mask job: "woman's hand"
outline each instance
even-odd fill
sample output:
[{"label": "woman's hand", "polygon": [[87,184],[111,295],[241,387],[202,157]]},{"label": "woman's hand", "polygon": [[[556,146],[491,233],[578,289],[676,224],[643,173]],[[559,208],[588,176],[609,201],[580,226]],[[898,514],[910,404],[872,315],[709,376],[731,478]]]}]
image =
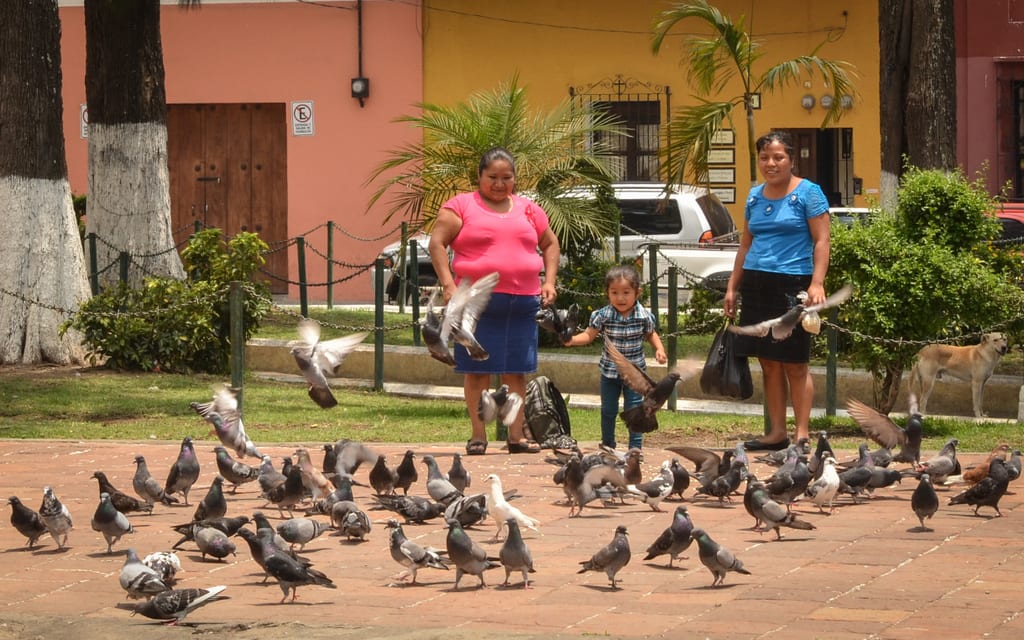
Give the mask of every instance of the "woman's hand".
[{"label": "woman's hand", "polygon": [[723,304],[723,311],[725,316],[729,318],[734,318],[736,311],[736,303],[737,295],[735,291],[730,289],[726,292]]},{"label": "woman's hand", "polygon": [[804,306],[810,306],[820,304],[824,302],[826,298],[823,285],[814,283],[811,283],[807,289],[807,299]]},{"label": "woman's hand", "polygon": [[546,307],[553,305],[557,297],[557,292],[554,285],[546,283],[542,285],[541,292],[541,305]]}]

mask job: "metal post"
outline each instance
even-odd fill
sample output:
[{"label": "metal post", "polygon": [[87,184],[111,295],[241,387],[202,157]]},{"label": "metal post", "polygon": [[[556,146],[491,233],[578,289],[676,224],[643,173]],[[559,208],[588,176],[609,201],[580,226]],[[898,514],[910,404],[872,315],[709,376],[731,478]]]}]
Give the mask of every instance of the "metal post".
[{"label": "metal post", "polygon": [[383,336],[384,314],[384,283],[383,278],[384,262],[382,258],[376,258],[375,263],[375,273],[374,277],[375,301],[374,362],[374,390],[383,391],[383,379],[384,351]]},{"label": "metal post", "polygon": [[405,249],[408,241],[408,222],[402,222],[400,226],[401,241],[399,245],[399,251],[396,262],[393,268],[393,277],[397,274],[399,278],[398,283],[398,301],[399,313],[404,313],[405,304],[408,287],[406,276],[407,253]]},{"label": "metal post", "polygon": [[[669,370],[673,369],[677,362],[677,347],[678,340],[677,336],[678,322],[678,269],[673,263],[668,270],[668,289],[667,322],[667,365]],[[678,390],[675,385],[668,399],[668,410],[676,411]]]},{"label": "metal post", "polygon": [[658,284],[657,253],[660,245],[652,244],[648,246],[648,254],[650,285],[650,310],[655,319],[656,326],[659,321],[659,309],[658,301],[659,293]]},{"label": "metal post", "polygon": [[334,222],[329,220],[326,224],[327,230],[327,262],[326,267],[327,281],[326,302],[328,310],[333,309],[333,267],[334,263],[333,252]]},{"label": "metal post", "polygon": [[836,415],[837,400],[837,362],[838,340],[837,332],[833,326],[837,319],[838,310],[834,308],[829,311],[829,319],[830,325],[827,330],[828,353],[826,363],[826,415],[831,417]]},{"label": "metal post", "polygon": [[408,242],[411,271],[411,281],[413,284],[415,294],[412,299],[413,344],[418,347],[421,346],[421,328],[419,323],[420,301],[419,267],[418,258],[418,242],[414,239]]},{"label": "metal post", "polygon": [[[495,423],[495,433],[497,441],[508,441],[508,428],[499,417]],[[501,383],[501,379],[500,375],[493,375],[492,389],[497,389]]]},{"label": "metal post", "polygon": [[89,276],[91,291],[94,296],[99,294],[99,285],[98,264],[96,240],[96,236],[95,232],[91,232],[87,235],[87,239],[89,250]]},{"label": "metal post", "polygon": [[122,251],[119,254],[119,274],[120,282],[127,284],[128,280],[130,260],[128,252]]},{"label": "metal post", "polygon": [[305,252],[305,245],[304,238],[300,236],[296,240],[300,302],[300,312],[303,317],[308,317],[308,301],[306,271]]},{"label": "metal post", "polygon": [[244,371],[245,360],[244,319],[244,289],[240,281],[231,281],[229,292],[229,338],[231,349],[230,357],[231,379],[232,389],[237,397],[239,416],[242,412]]}]

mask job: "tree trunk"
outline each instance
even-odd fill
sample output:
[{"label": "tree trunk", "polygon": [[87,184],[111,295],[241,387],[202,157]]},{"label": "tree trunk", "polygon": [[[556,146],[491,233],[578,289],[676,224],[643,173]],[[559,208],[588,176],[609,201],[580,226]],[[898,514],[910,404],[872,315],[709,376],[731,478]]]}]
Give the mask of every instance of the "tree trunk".
[{"label": "tree trunk", "polygon": [[888,415],[894,408],[900,390],[903,370],[902,365],[894,361],[886,366],[885,373],[883,379],[879,382],[877,374],[874,378],[874,405],[881,412]]},{"label": "tree trunk", "polygon": [[62,120],[60,28],[57,0],[0,3],[0,126],[0,258],[0,364],[51,362],[59,364],[82,363],[84,353],[77,333],[59,334],[60,324],[90,295],[82,247],[72,203],[67,171]]},{"label": "tree trunk", "polygon": [[915,167],[949,169],[956,165],[956,102],[954,10],[953,0],[879,0],[881,178],[882,206],[892,206],[905,160]]},{"label": "tree trunk", "polygon": [[89,191],[87,229],[97,235],[97,256],[101,284],[111,284],[118,279],[118,269],[109,267],[117,262],[120,252],[130,255],[129,284],[137,287],[146,276],[184,278],[184,272],[172,237],[167,156],[165,81],[159,28],[160,8],[158,0],[85,0],[85,13],[87,49],[86,70],[86,89],[89,114]]}]

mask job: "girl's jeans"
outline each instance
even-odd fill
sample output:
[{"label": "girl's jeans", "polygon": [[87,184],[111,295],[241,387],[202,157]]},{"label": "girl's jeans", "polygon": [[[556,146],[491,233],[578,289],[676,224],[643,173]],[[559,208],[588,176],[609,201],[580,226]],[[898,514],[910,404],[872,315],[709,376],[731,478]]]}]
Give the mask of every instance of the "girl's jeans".
[{"label": "girl's jeans", "polygon": [[[603,444],[610,447],[616,447],[615,430],[619,412],[619,402],[620,394],[624,398],[623,409],[628,409],[641,404],[642,396],[624,384],[621,378],[612,378],[601,376],[600,394],[601,398],[601,435]],[[643,433],[629,433],[628,448],[642,448]]]}]

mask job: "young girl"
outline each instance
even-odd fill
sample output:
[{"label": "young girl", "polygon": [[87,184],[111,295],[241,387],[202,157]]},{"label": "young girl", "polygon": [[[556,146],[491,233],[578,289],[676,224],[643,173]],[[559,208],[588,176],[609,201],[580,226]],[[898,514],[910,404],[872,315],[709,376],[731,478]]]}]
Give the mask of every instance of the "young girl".
[{"label": "young girl", "polygon": [[[645,340],[653,346],[657,362],[663,364],[668,360],[660,337],[657,333],[654,316],[638,302],[641,287],[639,274],[633,266],[622,265],[613,267],[608,271],[605,278],[606,292],[609,304],[593,312],[587,329],[564,344],[568,346],[588,345],[603,332],[623,355],[642,369],[647,370],[643,344]],[[615,365],[604,349],[599,364],[601,375],[601,420],[602,444],[615,448],[615,426],[618,412],[620,394],[624,397],[624,410],[641,404],[642,396],[625,385],[619,376]],[[629,448],[641,448],[643,434],[630,432],[629,437]]]}]

